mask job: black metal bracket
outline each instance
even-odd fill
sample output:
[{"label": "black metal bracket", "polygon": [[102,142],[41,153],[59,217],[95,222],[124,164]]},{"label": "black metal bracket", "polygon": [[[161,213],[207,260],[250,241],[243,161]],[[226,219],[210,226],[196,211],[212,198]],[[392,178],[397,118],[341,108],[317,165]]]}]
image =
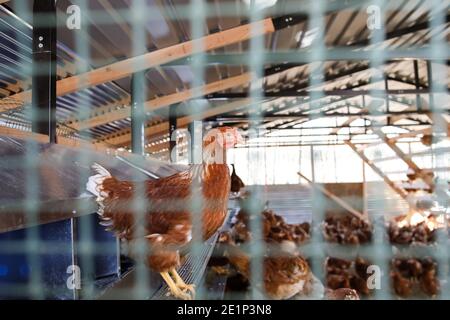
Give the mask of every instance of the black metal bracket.
[{"label": "black metal bracket", "polygon": [[56,44],[57,26],[56,5],[55,0],[35,0],[33,6],[33,53],[32,106],[32,131],[38,133],[48,135],[51,143],[56,143],[56,67],[57,63],[56,52],[57,48]]},{"label": "black metal bracket", "polygon": [[[413,64],[414,68],[414,81],[415,87],[416,89],[420,89],[420,84],[419,67],[418,60],[414,60]],[[422,102],[420,98],[420,95],[416,95],[416,104],[418,109],[421,110],[422,110]]]},{"label": "black metal bracket", "polygon": [[306,14],[293,14],[291,15],[286,15],[274,18],[273,17],[272,21],[276,31],[281,29],[288,28],[297,24],[304,22],[308,20],[308,15]]},{"label": "black metal bracket", "polygon": [[[428,89],[401,89],[379,90],[363,90],[341,89],[334,90],[328,90],[324,91],[320,90],[292,90],[270,91],[263,90],[259,92],[259,96],[264,99],[265,98],[299,97],[322,96],[350,96],[354,97],[364,95],[371,96],[386,97],[386,95],[428,94],[432,92]],[[246,91],[244,92],[229,92],[221,93],[223,92],[209,94],[204,96],[204,99],[234,99],[247,98],[251,96],[251,92]],[[438,90],[442,93],[449,93],[450,90]]]},{"label": "black metal bracket", "polygon": [[279,73],[293,68],[298,67],[305,65],[305,63],[293,63],[285,62],[285,63],[274,65],[265,69],[264,71],[264,75],[265,77]]}]

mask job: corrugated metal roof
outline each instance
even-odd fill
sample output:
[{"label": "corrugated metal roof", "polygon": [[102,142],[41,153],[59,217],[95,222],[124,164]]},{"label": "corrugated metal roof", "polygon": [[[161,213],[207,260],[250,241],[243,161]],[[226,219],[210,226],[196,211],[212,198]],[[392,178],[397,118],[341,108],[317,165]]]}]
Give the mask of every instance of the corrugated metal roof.
[{"label": "corrugated metal roof", "polygon": [[[429,14],[430,1],[390,1],[386,23],[387,41],[370,45],[370,32],[366,26],[367,13],[360,8],[351,8],[329,13],[325,17],[325,39],[318,39],[315,31],[306,21],[265,36],[265,47],[267,51],[297,50],[307,48],[316,42],[324,40],[327,47],[344,47],[350,45],[367,45],[369,49],[384,48],[417,48],[428,44],[433,32],[438,32],[444,41],[449,39],[448,15],[446,25],[431,32],[427,22],[432,18]],[[130,9],[132,2],[128,0],[95,0],[87,2],[87,10],[83,11],[83,18],[88,26],[80,30],[68,30],[64,25],[65,9],[73,2],[62,0],[57,3],[61,25],[58,30],[58,77],[63,78],[77,74],[85,62],[93,68],[134,56],[132,39],[133,35]],[[30,88],[31,80],[28,75],[31,68],[31,29],[27,23],[10,13],[14,11],[25,20],[30,18],[31,4],[20,4],[12,1],[0,7],[0,97],[5,97]],[[374,74],[369,65],[364,70],[365,61],[326,61],[297,67],[266,77],[264,81],[266,91],[293,90],[303,90],[312,88],[308,81],[312,70],[320,70],[331,79],[316,89],[331,90],[350,87],[360,84],[360,89],[368,87],[366,83]],[[191,39],[191,23],[185,11],[189,1],[149,0],[144,4],[148,10],[148,22],[145,27],[146,48],[152,51]],[[60,97],[57,102],[57,117],[60,122],[76,117],[82,110],[109,106],[113,109],[122,106],[129,96],[130,79],[126,78],[113,82],[109,82]],[[147,70],[148,98],[167,95],[190,87],[197,76],[188,62],[186,65],[173,65]],[[207,34],[244,24],[247,19],[240,0],[217,1],[213,0],[205,2],[210,11],[204,29]],[[411,83],[414,70],[412,61],[391,61],[382,68],[385,74],[389,75],[404,88],[414,87]],[[248,68],[244,65],[208,64],[203,78],[207,83],[243,73]],[[130,127],[129,118],[86,130],[87,134],[96,139]],[[236,53],[248,51],[249,42],[245,41],[215,50],[211,53]],[[288,0],[279,0],[276,6],[267,12],[287,13],[294,4]],[[282,113],[296,112],[300,109],[279,107],[287,98],[272,99],[271,105],[279,105],[274,109]],[[424,87],[426,84],[426,62],[419,61],[419,71]],[[158,111],[156,120],[167,119],[168,111]],[[247,90],[248,86],[240,86],[226,91],[239,92]],[[337,97],[322,97],[323,104],[328,105]],[[346,76],[335,77],[349,70],[356,70]],[[26,121],[23,115],[13,115],[21,121]],[[82,54],[89,54],[88,62],[82,59]],[[448,11],[448,7],[443,0],[442,9]],[[82,40],[83,47],[78,46]],[[10,122],[15,121],[9,116]]]}]

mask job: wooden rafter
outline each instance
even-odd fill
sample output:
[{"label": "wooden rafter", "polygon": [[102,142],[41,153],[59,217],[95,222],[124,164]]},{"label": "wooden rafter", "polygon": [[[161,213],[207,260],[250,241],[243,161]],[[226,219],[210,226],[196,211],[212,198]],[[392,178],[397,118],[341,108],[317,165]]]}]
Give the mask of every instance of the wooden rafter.
[{"label": "wooden rafter", "polygon": [[367,222],[369,222],[368,216],[362,213],[355,209],[349,204],[345,201],[320,185],[313,182],[305,176],[300,172],[298,172],[298,175],[302,178],[309,183],[309,185],[323,193],[324,195],[328,197],[334,201],[343,208],[358,218],[363,220]]},{"label": "wooden rafter", "polygon": [[349,127],[351,123],[352,123],[357,120],[361,118],[360,116],[350,116],[344,123],[331,131],[331,134],[337,134],[339,130],[343,129],[341,128]]},{"label": "wooden rafter", "polygon": [[[128,129],[123,129],[113,133],[105,136],[98,140],[94,142],[95,144],[100,143],[104,143],[114,145],[120,147],[128,146],[131,140],[131,129],[127,128]],[[160,122],[162,123],[152,124],[147,126],[144,131],[144,135],[147,136],[157,135],[163,132],[169,132],[169,122]]]},{"label": "wooden rafter", "polygon": [[[342,125],[336,128],[331,131],[331,134],[337,134],[340,129],[346,127],[348,127],[352,122],[361,118],[360,116],[350,116]],[[394,123],[399,120],[403,119],[408,116],[406,115],[397,115],[391,117],[391,121]],[[408,105],[408,108],[403,111],[413,111],[417,110],[417,107],[415,106]],[[368,112],[370,116],[370,107],[362,107],[361,109],[361,113],[366,112]],[[393,101],[389,99],[389,102],[395,102],[400,103],[394,100],[395,101]],[[378,113],[374,113],[375,116]]]},{"label": "wooden rafter", "polygon": [[[389,140],[394,141],[395,141],[406,138],[412,138],[417,136],[420,135],[432,134],[434,129],[430,127],[430,128],[421,129],[421,130],[412,131],[400,134],[396,136],[389,138]],[[447,136],[450,136],[450,124],[446,122],[445,118],[441,115],[439,113],[437,116],[438,121],[441,121],[440,125],[438,125],[438,127],[445,128],[445,123],[447,126]],[[434,122],[433,117],[430,113],[430,119]]]},{"label": "wooden rafter", "polygon": [[395,141],[390,140],[384,133],[379,130],[378,130],[373,133],[375,133],[389,146],[400,159],[407,164],[410,169],[414,170],[418,174],[422,171],[417,164],[396,145]]},{"label": "wooden rafter", "polygon": [[[132,74],[195,54],[223,47],[232,44],[244,41],[254,37],[274,32],[275,28],[272,18],[267,19],[233,28],[172,46],[127,59],[74,76],[57,81],[57,95],[61,96],[75,92],[79,90],[127,77]],[[26,102],[31,102],[31,89],[12,96],[10,98]]]},{"label": "wooden rafter", "polygon": [[376,173],[382,178],[387,185],[388,185],[404,199],[406,199],[407,195],[407,192],[403,189],[398,186],[385,174],[365,155],[363,151],[359,150],[358,150],[357,146],[347,139],[345,142],[363,161],[365,163]]},{"label": "wooden rafter", "polygon": [[432,130],[431,128],[426,128],[420,130],[412,131],[400,134],[394,137],[390,138],[391,141],[395,141],[406,138],[412,138],[417,136],[421,134],[429,134],[433,131]]},{"label": "wooden rafter", "polygon": [[[57,143],[64,146],[74,148],[83,148],[90,149],[94,151],[105,152],[109,152],[114,151],[114,149],[102,143],[98,143],[94,144],[90,142],[78,139],[73,139],[62,136],[57,136]],[[49,139],[47,135],[39,134],[12,128],[0,126],[0,136],[6,136],[21,139],[31,139],[38,142],[43,143],[48,143]]]},{"label": "wooden rafter", "polygon": [[428,178],[427,177],[425,172],[414,162],[410,156],[406,154],[397,146],[396,142],[390,139],[380,130],[376,130],[374,133],[378,135],[394,152],[404,163],[406,163],[409,168],[415,172],[418,177],[422,178],[422,179],[430,188],[432,190],[435,188],[434,183]]},{"label": "wooden rafter", "polygon": [[[165,96],[153,99],[146,102],[144,107],[146,112],[152,112],[167,106],[185,101],[195,97],[201,96],[203,95],[221,91],[249,83],[252,77],[250,73],[245,73],[238,76],[232,77],[222,80],[206,84],[200,87],[189,89]],[[130,107],[126,107],[121,109],[108,112],[111,108],[111,106],[108,108],[99,108],[96,112],[98,115],[84,121],[68,123],[69,126],[77,130],[81,130],[97,126],[126,118],[130,116]]]},{"label": "wooden rafter", "polygon": [[[186,126],[193,121],[197,120],[201,120],[207,118],[220,114],[234,111],[247,106],[252,103],[252,98],[246,98],[240,100],[229,103],[224,104],[216,107],[207,109],[201,113],[183,117],[177,119],[177,127],[181,128]],[[125,129],[117,133],[111,134],[98,141],[98,143],[106,143],[109,145],[124,146],[129,144],[131,138],[129,129]],[[149,137],[154,136],[160,135],[162,133],[167,133],[169,129],[169,122],[166,121],[159,124],[148,126],[145,130],[145,136]]]}]

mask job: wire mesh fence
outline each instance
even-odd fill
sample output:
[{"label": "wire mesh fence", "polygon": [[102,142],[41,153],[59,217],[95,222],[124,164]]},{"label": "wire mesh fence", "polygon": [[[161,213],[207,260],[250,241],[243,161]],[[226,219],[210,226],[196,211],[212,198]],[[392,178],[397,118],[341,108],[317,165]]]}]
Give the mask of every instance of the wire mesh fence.
[{"label": "wire mesh fence", "polygon": [[[10,1],[0,5],[0,154],[1,174],[0,213],[0,299],[328,299],[343,298],[386,299],[449,298],[448,206],[450,165],[449,160],[449,1],[391,1],[195,0],[121,1],[117,0],[73,1]],[[244,179],[245,189],[236,179],[236,171]]]}]

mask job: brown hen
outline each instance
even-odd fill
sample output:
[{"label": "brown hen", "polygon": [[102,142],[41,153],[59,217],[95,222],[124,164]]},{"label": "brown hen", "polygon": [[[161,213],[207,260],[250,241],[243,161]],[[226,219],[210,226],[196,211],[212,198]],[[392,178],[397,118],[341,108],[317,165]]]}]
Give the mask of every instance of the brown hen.
[{"label": "brown hen", "polygon": [[[145,230],[142,236],[147,242],[149,251],[145,262],[152,270],[159,272],[174,296],[183,299],[189,299],[194,298],[195,294],[194,286],[186,284],[178,274],[176,270],[180,265],[180,252],[191,240],[193,213],[190,209],[193,203],[203,196],[201,203],[202,237],[205,240],[211,237],[223,223],[227,213],[227,203],[230,187],[230,177],[228,167],[225,163],[225,150],[238,142],[241,138],[236,129],[226,128],[218,128],[210,131],[206,136],[203,143],[204,151],[202,164],[194,165],[187,171],[178,173],[169,177],[137,183],[130,181],[121,181],[114,177],[105,169],[96,163],[93,167],[98,174],[89,178],[87,190],[96,195],[99,206],[99,212],[104,224],[119,237],[126,240],[131,248],[135,243],[138,236],[136,228],[141,227]],[[144,201],[145,209],[139,221],[133,209],[133,197],[145,196],[137,200]]]},{"label": "brown hen", "polygon": [[[310,269],[305,259],[291,251],[290,245],[281,244],[281,255],[275,256],[274,252],[263,257],[263,272],[264,292],[269,298],[279,300],[284,299],[288,299],[292,297],[303,290],[307,282],[311,277]],[[250,257],[237,246],[233,242],[229,242],[227,253],[230,263],[236,270],[248,280],[251,278],[250,271]]]},{"label": "brown hen", "polygon": [[[299,244],[309,239],[309,224],[290,225],[286,223],[282,217],[269,210],[264,210],[261,214],[263,239],[269,246],[267,251],[263,259],[263,278],[265,294],[272,299],[288,299],[300,292],[305,291],[305,287],[312,277],[308,264],[304,258],[298,255],[296,251],[296,243]],[[231,264],[246,280],[250,280],[250,256],[240,249],[236,243],[249,243],[252,239],[252,234],[249,227],[250,217],[246,211],[241,209],[236,217],[236,221],[230,233],[223,237],[224,241],[228,244],[227,255]]]}]

